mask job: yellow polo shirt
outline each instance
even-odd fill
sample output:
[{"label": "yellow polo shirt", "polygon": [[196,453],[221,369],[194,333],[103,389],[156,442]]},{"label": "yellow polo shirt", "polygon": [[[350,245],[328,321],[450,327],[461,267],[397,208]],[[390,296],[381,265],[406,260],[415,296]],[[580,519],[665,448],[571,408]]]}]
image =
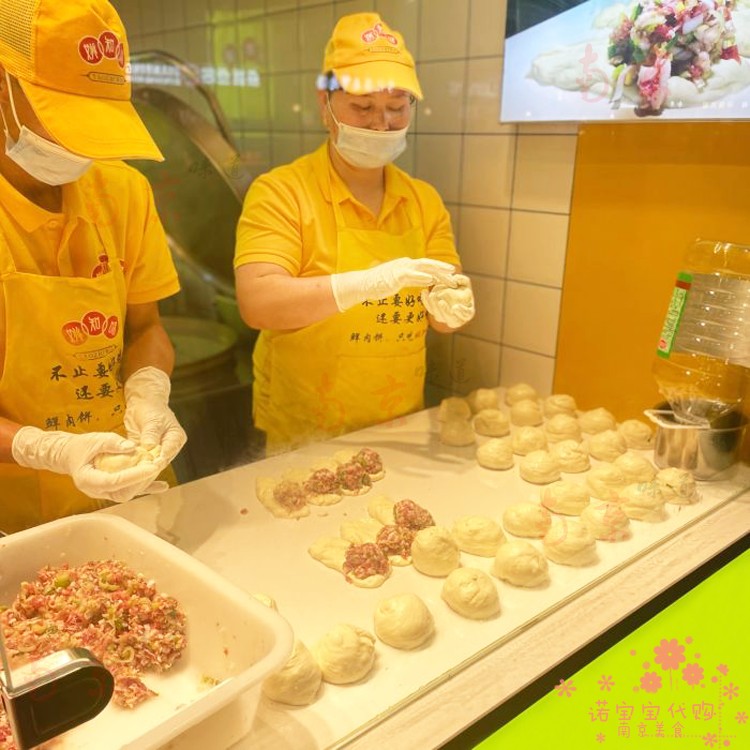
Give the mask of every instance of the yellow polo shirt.
[{"label": "yellow polo shirt", "polygon": [[[124,270],[127,304],[139,304],[158,301],[179,291],[179,282],[162,226],[156,211],[150,185],[143,175],[123,162],[96,162],[78,181],[63,186],[63,208],[60,213],[50,212],[31,202],[0,175],[0,272],[6,271],[11,263],[17,271],[33,274],[75,277],[91,277],[107,248],[109,263],[119,262]],[[2,280],[0,275],[0,355],[4,354],[5,330],[5,304]],[[0,356],[0,373],[4,359]]]},{"label": "yellow polo shirt", "polygon": [[412,177],[392,164],[385,167],[385,200],[379,216],[375,218],[368,209],[357,201],[331,164],[327,142],[314,152],[260,176],[252,184],[245,198],[242,214],[238,223],[234,267],[253,262],[264,262],[279,265],[292,275],[304,277],[333,274],[336,269],[337,232],[332,204],[334,200],[339,204],[346,226],[353,229],[373,229],[401,234],[411,228],[407,206],[415,206],[422,219],[426,241],[425,256],[457,265],[459,261],[449,215],[437,191],[428,183]]}]

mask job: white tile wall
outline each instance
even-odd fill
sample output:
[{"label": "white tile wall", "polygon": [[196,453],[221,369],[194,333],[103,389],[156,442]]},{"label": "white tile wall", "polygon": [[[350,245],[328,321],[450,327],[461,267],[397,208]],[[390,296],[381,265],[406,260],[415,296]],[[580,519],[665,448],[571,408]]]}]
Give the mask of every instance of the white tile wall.
[{"label": "white tile wall", "polygon": [[[152,0],[113,0],[127,26],[133,50],[158,46],[179,54],[199,66],[220,64],[225,33],[213,34],[216,29],[236,22],[236,43],[246,69],[260,70],[261,88],[222,93],[223,101],[238,101],[231,123],[256,174],[318,147],[324,136],[315,105],[314,78],[321,63],[324,45],[337,18],[347,13],[377,10],[390,25],[402,32],[416,60],[426,99],[418,107],[407,150],[397,165],[436,186],[451,213],[464,268],[473,277],[477,300],[477,319],[457,335],[429,337],[431,393],[466,392],[474,387],[527,380],[543,392],[551,392],[577,136],[576,124],[499,124],[506,0]],[[245,48],[253,52],[252,59],[244,55]]]}]

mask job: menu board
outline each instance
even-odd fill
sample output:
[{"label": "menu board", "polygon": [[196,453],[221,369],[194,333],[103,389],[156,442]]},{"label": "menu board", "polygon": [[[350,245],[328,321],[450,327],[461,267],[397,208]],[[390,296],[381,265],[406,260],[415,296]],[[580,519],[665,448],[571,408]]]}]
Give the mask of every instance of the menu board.
[{"label": "menu board", "polygon": [[567,0],[508,0],[501,112],[501,122],[556,121],[640,121],[726,119],[750,118],[750,0]]}]

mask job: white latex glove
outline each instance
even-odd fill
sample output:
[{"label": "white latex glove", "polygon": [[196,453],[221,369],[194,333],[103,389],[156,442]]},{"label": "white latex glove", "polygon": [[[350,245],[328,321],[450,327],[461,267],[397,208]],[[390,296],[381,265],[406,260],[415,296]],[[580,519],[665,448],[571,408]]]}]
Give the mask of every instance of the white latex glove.
[{"label": "white latex glove", "polygon": [[450,278],[440,281],[430,289],[422,291],[421,298],[424,305],[429,314],[437,321],[447,325],[451,328],[458,328],[469,322],[475,316],[475,304],[470,279],[462,274],[454,274]]},{"label": "white latex glove", "polygon": [[15,435],[12,444],[12,456],[20,466],[37,470],[46,470],[71,476],[76,487],[89,497],[117,502],[125,502],[138,495],[164,491],[169,487],[165,482],[154,482],[160,469],[152,463],[144,463],[112,474],[95,468],[92,464],[94,457],[102,453],[132,453],[135,448],[133,442],[111,432],[95,432],[80,434],[58,431],[45,431],[32,426],[24,426]]},{"label": "white latex glove", "polygon": [[186,435],[168,404],[171,387],[169,376],[162,370],[150,366],[139,369],[128,378],[124,386],[124,393],[126,404],[124,423],[129,438],[147,450],[159,445],[161,449],[159,457],[154,462],[161,469],[167,466],[179,452],[187,440]]},{"label": "white latex glove", "polygon": [[452,265],[444,262],[425,258],[415,259],[404,257],[383,263],[369,269],[335,274],[331,276],[331,284],[334,297],[339,310],[343,311],[369,299],[380,299],[395,294],[405,287],[423,287],[430,286],[454,273],[455,269]]}]

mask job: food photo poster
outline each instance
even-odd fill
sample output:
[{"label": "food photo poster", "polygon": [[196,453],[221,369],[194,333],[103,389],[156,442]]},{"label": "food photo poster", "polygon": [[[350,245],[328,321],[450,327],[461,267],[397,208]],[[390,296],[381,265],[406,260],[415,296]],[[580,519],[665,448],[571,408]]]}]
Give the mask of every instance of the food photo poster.
[{"label": "food photo poster", "polygon": [[750,118],[750,0],[585,0],[508,0],[500,121],[505,122],[562,121],[637,121],[743,119]]}]

